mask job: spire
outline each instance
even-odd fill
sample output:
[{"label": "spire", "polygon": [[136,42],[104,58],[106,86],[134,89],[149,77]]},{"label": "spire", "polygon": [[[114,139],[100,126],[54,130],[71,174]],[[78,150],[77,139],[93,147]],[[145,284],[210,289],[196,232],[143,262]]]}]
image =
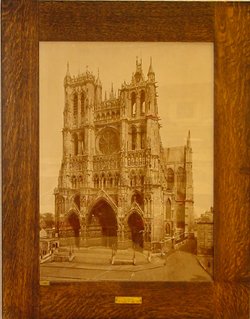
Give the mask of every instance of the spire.
[{"label": "spire", "polygon": [[152,57],[150,57],[150,64],[148,72],[148,75],[153,74],[154,74],[154,73],[152,65]]},{"label": "spire", "polygon": [[113,99],[114,97],[114,91],[113,87],[113,83],[112,81],[111,86],[110,99]]},{"label": "spire", "polygon": [[155,74],[153,70],[152,63],[152,57],[150,57],[150,64],[148,72],[148,78],[149,82],[153,82],[154,84],[155,80]]},{"label": "spire", "polygon": [[140,63],[138,60],[138,56],[136,56],[136,73],[142,73],[142,59],[140,59]]},{"label": "spire", "polygon": [[98,70],[98,74],[97,78],[96,83],[98,86],[101,86],[101,83],[99,75],[99,67]]},{"label": "spire", "polygon": [[69,62],[67,62],[67,69],[66,74],[64,80],[64,84],[65,86],[70,83],[71,79],[71,78],[69,70]]},{"label": "spire", "polygon": [[187,147],[191,147],[191,138],[190,135],[191,137],[190,131],[189,129],[188,133],[187,142]]},{"label": "spire", "polygon": [[69,62],[67,62],[67,69],[66,76],[69,77],[70,77],[69,66]]},{"label": "spire", "polygon": [[143,81],[144,81],[144,77],[142,69],[142,60],[141,58],[139,63],[138,58],[138,56],[136,56],[136,70],[134,74],[133,72],[132,78],[132,82],[131,80],[132,84],[140,83],[138,82]]}]

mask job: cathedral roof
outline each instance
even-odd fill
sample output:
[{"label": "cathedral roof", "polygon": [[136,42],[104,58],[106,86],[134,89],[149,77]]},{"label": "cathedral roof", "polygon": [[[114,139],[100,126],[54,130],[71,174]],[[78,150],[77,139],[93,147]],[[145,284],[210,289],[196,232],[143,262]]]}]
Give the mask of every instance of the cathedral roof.
[{"label": "cathedral roof", "polygon": [[163,149],[164,153],[164,158],[165,156],[166,163],[176,162],[180,163],[184,163],[185,159],[185,147],[183,146],[176,146],[178,147],[173,147],[165,148]]}]

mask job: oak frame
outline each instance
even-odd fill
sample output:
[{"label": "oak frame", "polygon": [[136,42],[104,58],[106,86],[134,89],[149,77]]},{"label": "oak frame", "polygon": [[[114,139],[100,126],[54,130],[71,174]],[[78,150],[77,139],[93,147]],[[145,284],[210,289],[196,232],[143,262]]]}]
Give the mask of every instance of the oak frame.
[{"label": "oak frame", "polygon": [[[3,254],[3,313],[5,319],[14,318],[34,319],[81,318],[182,318],[243,318],[249,317],[249,210],[250,202],[249,191],[250,119],[250,46],[249,42],[250,19],[250,5],[245,3],[113,2],[69,2],[26,0],[15,1],[2,0],[2,136]],[[163,282],[144,283],[112,282],[59,283],[39,287],[38,238],[39,212],[39,136],[38,75],[39,61],[38,57],[39,41],[204,41],[215,42],[215,167],[215,264],[214,279],[213,283]],[[122,305],[114,303],[114,297],[121,296],[142,296],[142,305]]]}]

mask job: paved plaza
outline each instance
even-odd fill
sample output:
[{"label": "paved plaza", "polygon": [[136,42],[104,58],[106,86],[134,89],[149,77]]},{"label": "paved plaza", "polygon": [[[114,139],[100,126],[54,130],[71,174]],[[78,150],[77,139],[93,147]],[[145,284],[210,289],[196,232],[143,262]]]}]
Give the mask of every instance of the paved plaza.
[{"label": "paved plaza", "polygon": [[90,247],[88,248],[75,249],[74,254],[75,258],[70,262],[48,262],[40,265],[40,270],[41,280],[56,281],[96,281],[107,280],[130,281],[212,281],[211,277],[200,265],[195,255],[184,251],[176,250],[164,256],[153,256],[148,263],[148,251],[135,252],[136,265],[132,263],[134,253],[132,249],[123,250],[118,252],[116,256],[116,261],[114,265],[110,264],[111,258],[111,249],[100,247]]}]

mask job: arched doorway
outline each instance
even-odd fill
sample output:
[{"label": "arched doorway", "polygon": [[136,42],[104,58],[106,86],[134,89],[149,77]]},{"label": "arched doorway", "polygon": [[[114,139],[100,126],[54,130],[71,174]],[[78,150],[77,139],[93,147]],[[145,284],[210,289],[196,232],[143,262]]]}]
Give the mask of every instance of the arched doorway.
[{"label": "arched doorway", "polygon": [[131,213],[128,219],[128,225],[130,229],[131,233],[131,239],[133,243],[137,249],[143,249],[144,241],[143,239],[144,225],[142,218],[138,212],[135,211]]},{"label": "arched doorway", "polygon": [[75,239],[75,244],[78,248],[79,246],[80,228],[81,230],[80,222],[79,218],[76,212],[75,211],[71,211],[68,216],[67,221],[70,227],[70,232],[69,237],[74,237]]},{"label": "arched doorway", "polygon": [[88,235],[90,244],[97,245],[102,245],[107,247],[111,247],[112,245],[117,244],[117,221],[115,213],[112,207],[105,200],[101,200],[92,208],[89,214],[88,219]]}]

